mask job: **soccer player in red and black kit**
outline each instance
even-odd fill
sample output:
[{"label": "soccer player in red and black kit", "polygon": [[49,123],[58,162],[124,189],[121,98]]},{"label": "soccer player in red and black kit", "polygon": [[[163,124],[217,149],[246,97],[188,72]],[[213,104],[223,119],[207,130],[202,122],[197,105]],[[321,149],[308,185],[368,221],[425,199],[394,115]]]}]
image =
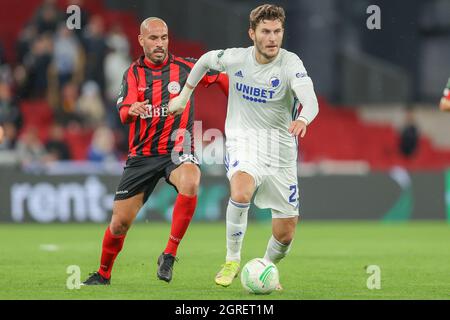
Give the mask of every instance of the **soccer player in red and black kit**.
[{"label": "soccer player in red and black kit", "polygon": [[[178,246],[186,231],[193,216],[197,200],[197,193],[200,180],[200,172],[194,152],[193,140],[194,107],[191,100],[182,114],[175,116],[168,113],[167,103],[180,92],[195,61],[177,57],[168,52],[168,28],[165,22],[158,18],[148,18],[142,22],[138,39],[145,55],[132,64],[125,73],[117,105],[122,123],[129,125],[129,154],[124,171],[115,196],[111,222],[104,235],[102,249],[100,268],[85,281],[83,285],[110,285],[111,270],[115,259],[122,248],[126,234],[137,214],[154,189],[157,183],[162,177],[177,190],[178,194],[174,205],[170,235],[167,246],[157,261],[157,277],[167,282],[171,282],[173,266]],[[207,86],[213,83],[218,83],[223,91],[228,94],[228,77],[218,72],[211,72],[203,78],[203,84]]]}]

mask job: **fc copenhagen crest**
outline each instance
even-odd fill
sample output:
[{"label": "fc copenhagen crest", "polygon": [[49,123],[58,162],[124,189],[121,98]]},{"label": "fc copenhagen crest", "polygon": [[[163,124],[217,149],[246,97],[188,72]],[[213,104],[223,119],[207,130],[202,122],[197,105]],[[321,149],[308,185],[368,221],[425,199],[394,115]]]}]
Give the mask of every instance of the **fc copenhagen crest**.
[{"label": "fc copenhagen crest", "polygon": [[181,88],[179,83],[175,81],[173,81],[168,84],[168,91],[172,94],[178,94],[180,92]]},{"label": "fc copenhagen crest", "polygon": [[270,82],[270,87],[273,88],[277,88],[280,84],[281,83],[280,79],[276,76],[272,76],[270,79],[269,84]]}]

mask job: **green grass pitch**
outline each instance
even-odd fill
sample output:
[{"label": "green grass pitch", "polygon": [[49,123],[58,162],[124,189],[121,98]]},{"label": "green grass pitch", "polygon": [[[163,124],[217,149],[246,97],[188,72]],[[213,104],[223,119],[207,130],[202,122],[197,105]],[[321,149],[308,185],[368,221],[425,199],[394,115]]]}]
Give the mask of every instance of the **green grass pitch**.
[{"label": "green grass pitch", "polygon": [[[81,270],[81,281],[98,268],[102,237],[106,225],[86,224],[52,225],[26,225],[4,224],[0,226],[0,299],[240,299],[450,299],[450,226],[443,222],[416,222],[389,224],[377,222],[300,222],[290,255],[278,265],[283,291],[264,296],[250,295],[243,291],[238,278],[229,288],[215,286],[213,279],[224,259],[225,251],[225,223],[192,223],[178,251],[179,262],[175,264],[173,281],[169,284],[156,279],[156,259],[165,246],[170,228],[169,223],[149,223],[135,224],[129,232],[123,250],[116,261],[112,276],[112,284],[108,287],[86,287],[70,290],[66,287],[68,265],[78,265]],[[250,221],[243,248],[243,262],[253,258],[263,256],[271,230],[270,224]],[[369,276],[364,268],[369,265],[378,265],[381,269],[381,290],[368,290],[366,283]],[[42,245],[57,245],[57,250],[43,250]]]}]

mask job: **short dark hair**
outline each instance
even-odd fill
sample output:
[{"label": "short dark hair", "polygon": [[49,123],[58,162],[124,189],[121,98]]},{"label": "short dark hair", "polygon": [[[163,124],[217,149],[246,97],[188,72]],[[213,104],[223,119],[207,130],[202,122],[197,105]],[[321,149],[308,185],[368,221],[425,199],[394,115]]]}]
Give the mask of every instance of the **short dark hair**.
[{"label": "short dark hair", "polygon": [[250,16],[250,28],[255,30],[258,24],[263,20],[280,20],[284,29],[285,17],[285,12],[283,8],[279,6],[270,4],[265,4],[257,7],[251,11]]}]

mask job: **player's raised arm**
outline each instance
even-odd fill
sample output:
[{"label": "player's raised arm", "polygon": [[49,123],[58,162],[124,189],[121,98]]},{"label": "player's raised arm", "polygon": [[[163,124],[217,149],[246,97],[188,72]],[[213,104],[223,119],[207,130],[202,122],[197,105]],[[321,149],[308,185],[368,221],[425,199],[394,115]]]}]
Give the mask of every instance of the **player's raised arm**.
[{"label": "player's raised arm", "polygon": [[214,50],[208,52],[201,56],[199,60],[195,64],[190,73],[188,77],[185,85],[182,90],[178,96],[170,100],[168,106],[169,113],[176,115],[181,114],[185,108],[195,88],[200,81],[205,75],[208,70],[212,69],[220,71],[224,71],[224,67],[217,61],[217,57],[220,57],[221,53],[223,54],[223,51]]},{"label": "player's raised arm", "polygon": [[199,84],[203,84],[207,89],[210,85],[215,84],[217,84],[222,92],[228,97],[229,91],[229,80],[228,75],[224,72],[218,72],[214,70],[210,70],[202,79]]}]

